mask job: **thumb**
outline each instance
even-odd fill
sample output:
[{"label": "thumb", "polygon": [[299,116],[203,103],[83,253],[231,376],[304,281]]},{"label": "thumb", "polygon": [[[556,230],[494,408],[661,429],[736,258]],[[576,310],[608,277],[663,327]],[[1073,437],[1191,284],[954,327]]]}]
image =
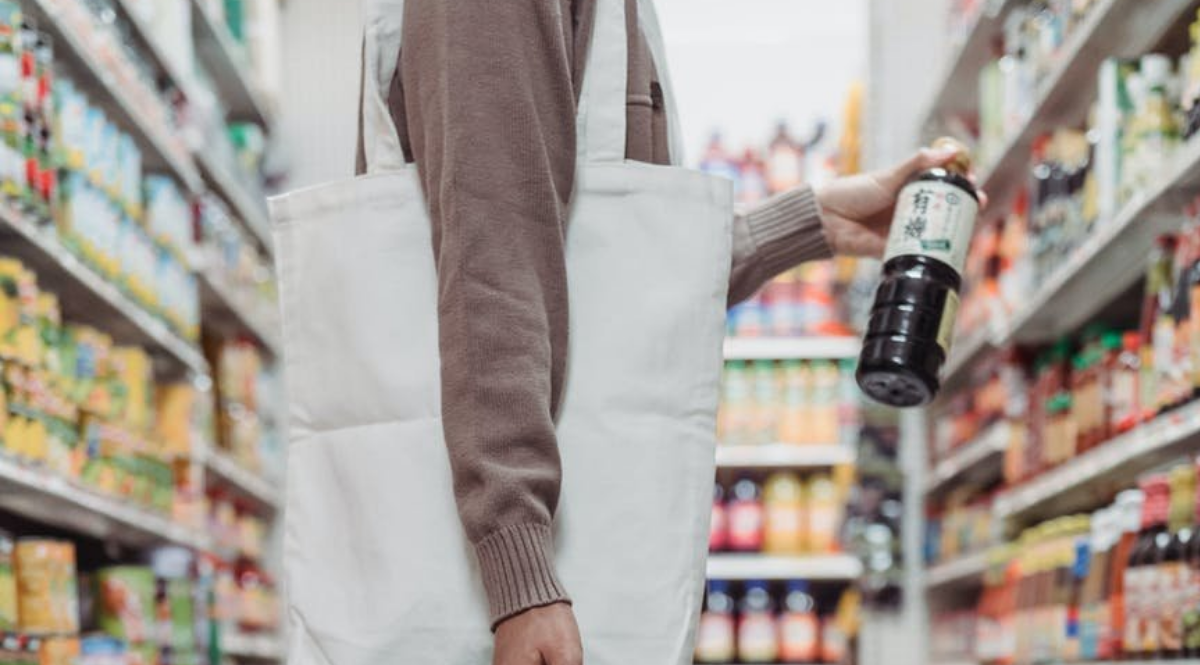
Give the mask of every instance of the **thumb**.
[{"label": "thumb", "polygon": [[906,160],[886,171],[882,180],[890,189],[899,189],[915,174],[927,169],[945,165],[955,157],[956,153],[953,149],[936,150],[929,148],[922,148],[914,153]]}]

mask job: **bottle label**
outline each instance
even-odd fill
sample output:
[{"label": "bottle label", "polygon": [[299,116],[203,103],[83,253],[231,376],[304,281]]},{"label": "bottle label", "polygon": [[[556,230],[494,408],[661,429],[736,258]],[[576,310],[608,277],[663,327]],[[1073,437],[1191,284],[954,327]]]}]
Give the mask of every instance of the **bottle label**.
[{"label": "bottle label", "polygon": [[781,620],[780,632],[781,636],[780,657],[791,662],[800,662],[816,660],[818,654],[818,627],[816,617],[810,614],[787,614]]},{"label": "bottle label", "polygon": [[705,662],[724,662],[733,660],[735,656],[735,628],[732,615],[706,612],[701,617],[697,634],[695,654],[698,661]]},{"label": "bottle label", "polygon": [[1183,615],[1180,598],[1184,589],[1184,564],[1177,562],[1167,562],[1159,565],[1159,593],[1160,601],[1158,613],[1159,627],[1157,634],[1160,649],[1167,651],[1177,651],[1183,648]]},{"label": "bottle label", "polygon": [[939,181],[915,181],[901,190],[888,240],[885,261],[901,255],[923,255],[942,261],[961,274],[978,212],[978,204],[974,198],[956,186]]},{"label": "bottle label", "polygon": [[773,660],[777,657],[778,637],[776,624],[774,619],[769,613],[761,612],[753,612],[742,616],[737,638],[737,652],[740,660],[754,662],[763,662]]}]

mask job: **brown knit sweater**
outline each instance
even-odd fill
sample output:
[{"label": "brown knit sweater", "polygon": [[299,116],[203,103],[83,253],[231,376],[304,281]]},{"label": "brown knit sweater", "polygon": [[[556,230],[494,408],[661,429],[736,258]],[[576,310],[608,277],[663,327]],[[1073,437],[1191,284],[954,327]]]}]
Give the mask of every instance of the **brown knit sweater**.
[{"label": "brown knit sweater", "polygon": [[[561,473],[554,424],[562,392],[568,329],[564,236],[575,171],[575,106],[581,85],[596,0],[406,0],[403,47],[389,98],[406,157],[418,165],[430,210],[438,270],[444,430],[461,520],[478,556],[494,624],[525,609],[569,599],[555,572],[551,525],[559,495]],[[746,298],[771,277],[799,263],[830,256],[813,192],[805,187],[773,198],[735,219],[730,304]],[[638,23],[637,0],[626,0],[629,29],[628,159],[656,163],[668,162],[666,110],[654,63]]]}]

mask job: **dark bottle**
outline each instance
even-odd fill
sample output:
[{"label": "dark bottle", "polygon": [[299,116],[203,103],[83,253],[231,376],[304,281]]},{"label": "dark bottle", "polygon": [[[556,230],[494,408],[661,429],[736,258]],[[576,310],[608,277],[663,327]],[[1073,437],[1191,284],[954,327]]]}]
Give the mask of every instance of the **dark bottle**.
[{"label": "dark bottle", "polygon": [[1123,652],[1124,659],[1151,659],[1157,656],[1160,643],[1159,616],[1157,605],[1159,563],[1161,559],[1159,541],[1162,536],[1170,537],[1166,527],[1169,498],[1169,484],[1166,477],[1157,475],[1144,479],[1141,483],[1144,497],[1141,525],[1137,540],[1130,553],[1128,566],[1125,571],[1125,634]]},{"label": "dark bottle", "polygon": [[957,150],[957,157],[945,167],[926,170],[905,186],[899,195],[884,259],[882,279],[871,312],[857,373],[858,385],[874,400],[895,407],[914,407],[930,402],[940,387],[939,374],[948,354],[954,321],[957,313],[962,270],[978,212],[978,195],[967,177],[971,162],[966,148],[953,139],[941,138],[934,142],[933,148]]}]

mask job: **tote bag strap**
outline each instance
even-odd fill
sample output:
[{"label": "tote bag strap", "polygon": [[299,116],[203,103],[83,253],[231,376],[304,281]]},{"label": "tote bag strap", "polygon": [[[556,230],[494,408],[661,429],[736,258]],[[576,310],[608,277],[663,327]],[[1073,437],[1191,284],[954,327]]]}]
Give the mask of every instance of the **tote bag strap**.
[{"label": "tote bag strap", "polygon": [[404,0],[363,0],[364,42],[362,86],[360,96],[359,145],[367,173],[394,171],[405,168],[403,149],[389,110],[387,98],[400,50],[404,9]]},{"label": "tote bag strap", "polygon": [[617,163],[624,161],[626,150],[626,107],[628,76],[628,48],[626,24],[625,0],[596,0],[595,16],[576,120],[577,126],[577,149],[581,161]]}]

